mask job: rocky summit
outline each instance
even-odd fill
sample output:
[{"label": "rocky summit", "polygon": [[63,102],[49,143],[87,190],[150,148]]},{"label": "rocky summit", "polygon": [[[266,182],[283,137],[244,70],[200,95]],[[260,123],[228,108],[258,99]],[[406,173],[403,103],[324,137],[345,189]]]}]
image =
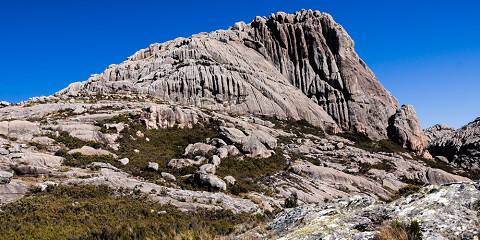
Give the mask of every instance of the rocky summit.
[{"label": "rocky summit", "polygon": [[74,83],[52,96],[34,98],[18,104],[0,103],[0,234],[7,239],[367,239],[388,239],[396,235],[407,236],[399,239],[479,239],[480,186],[478,181],[480,120],[475,121],[458,130],[439,125],[422,131],[413,106],[400,104],[381,84],[355,51],[353,41],[344,29],[328,14],[310,10],[303,10],[292,14],[280,12],[267,17],[258,17],[248,24],[239,21],[230,28],[154,44],[137,52],[122,63],[111,65],[102,73],[93,75],[84,82]]}]

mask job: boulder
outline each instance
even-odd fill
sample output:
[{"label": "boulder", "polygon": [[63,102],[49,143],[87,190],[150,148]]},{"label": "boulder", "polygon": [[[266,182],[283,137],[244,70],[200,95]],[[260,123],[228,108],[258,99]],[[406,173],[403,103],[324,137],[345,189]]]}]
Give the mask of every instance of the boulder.
[{"label": "boulder", "polygon": [[260,142],[256,136],[248,136],[245,140],[242,145],[242,150],[247,153],[252,157],[266,158],[270,157],[273,153],[273,151],[267,149],[264,144]]},{"label": "boulder", "polygon": [[246,136],[241,130],[234,128],[230,128],[221,126],[220,129],[221,135],[233,143],[240,144],[243,142],[246,137]]},{"label": "boulder", "polygon": [[154,162],[149,162],[147,167],[149,167],[147,168],[151,170],[158,171],[159,169],[159,164]]},{"label": "boulder", "polygon": [[161,174],[162,178],[163,178],[168,181],[174,182],[176,181],[176,177],[173,175],[169,173],[163,172],[161,172]]},{"label": "boulder", "polygon": [[129,163],[129,159],[128,158],[125,158],[118,160],[121,164],[125,166],[126,165]]},{"label": "boulder", "polygon": [[194,179],[199,183],[205,186],[211,187],[212,188],[221,190],[225,191],[226,189],[226,183],[221,179],[217,176],[212,174],[206,173],[202,171],[197,171],[194,175]]},{"label": "boulder", "polygon": [[13,173],[6,171],[4,171],[0,170],[0,184],[6,184],[10,183],[10,182],[13,177]]},{"label": "boulder", "polygon": [[198,162],[191,159],[171,159],[167,165],[167,166],[171,168],[180,169],[196,165],[198,165]]},{"label": "boulder", "polygon": [[210,174],[215,174],[216,172],[216,166],[212,164],[205,164],[201,166],[200,165],[199,171],[202,172]]},{"label": "boulder", "polygon": [[106,150],[100,149],[96,149],[89,146],[83,146],[82,148],[78,149],[74,149],[69,151],[68,154],[72,155],[77,154],[79,154],[87,156],[110,156],[114,158],[118,158],[116,157],[118,156]]},{"label": "boulder", "polygon": [[412,105],[404,105],[389,119],[388,135],[391,140],[399,144],[404,148],[408,149],[416,153],[417,155],[429,158],[431,157],[427,150],[427,139],[424,134],[421,128],[414,109]]},{"label": "boulder", "polygon": [[190,156],[200,155],[205,156],[210,152],[215,150],[216,148],[213,146],[203,143],[197,143],[193,144],[189,144],[185,149],[185,151],[184,155],[186,156]]},{"label": "boulder", "polygon": [[213,155],[212,158],[211,163],[215,166],[217,167],[218,166],[221,164],[221,160],[219,156],[215,155]]},{"label": "boulder", "polygon": [[225,182],[230,185],[234,185],[236,183],[236,179],[232,176],[228,176],[224,177]]}]

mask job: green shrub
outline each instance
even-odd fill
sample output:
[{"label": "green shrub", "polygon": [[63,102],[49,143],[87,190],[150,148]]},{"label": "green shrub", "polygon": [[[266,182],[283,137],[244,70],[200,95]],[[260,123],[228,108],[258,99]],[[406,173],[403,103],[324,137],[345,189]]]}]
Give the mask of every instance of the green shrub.
[{"label": "green shrub", "polygon": [[80,186],[62,186],[51,188],[46,192],[33,194],[13,203],[3,206],[0,212],[0,235],[2,239],[155,239],[211,239],[217,236],[228,235],[234,231],[237,224],[248,222],[257,222],[257,218],[243,214],[234,214],[229,211],[214,211],[200,210],[193,212],[182,212],[173,207],[161,205],[149,200],[141,195],[122,194],[104,186],[78,185]]},{"label": "green shrub", "polygon": [[275,174],[287,169],[288,165],[286,159],[285,159],[281,150],[277,150],[274,155],[268,158],[262,159],[249,158],[239,159],[236,157],[227,158],[223,160],[221,165],[217,169],[216,174],[221,177],[232,176],[238,181],[229,190],[232,194],[237,194],[253,191],[261,191],[260,184],[264,178]]},{"label": "green shrub", "polygon": [[342,137],[354,142],[354,146],[361,149],[371,152],[377,152],[398,153],[407,152],[406,150],[396,143],[392,141],[387,139],[376,141],[372,140],[366,135],[359,133],[345,132],[338,135]]},{"label": "green shrub", "polygon": [[73,137],[67,132],[61,131],[58,136],[51,134],[47,136],[53,139],[58,143],[62,144],[69,149],[75,149],[80,148],[84,146],[89,146],[95,148],[100,148],[105,147],[103,144],[91,141],[84,141],[80,139]]}]

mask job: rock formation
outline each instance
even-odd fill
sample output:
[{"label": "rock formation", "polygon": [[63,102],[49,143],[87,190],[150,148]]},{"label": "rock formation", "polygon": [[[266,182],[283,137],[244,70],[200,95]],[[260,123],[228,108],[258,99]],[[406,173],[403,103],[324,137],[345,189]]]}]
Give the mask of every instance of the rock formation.
[{"label": "rock formation", "polygon": [[425,134],[429,139],[429,144],[428,149],[433,155],[446,157],[452,164],[466,168],[480,170],[480,118],[478,118],[458,130],[451,129],[446,126],[436,125],[425,130]]},{"label": "rock formation", "polygon": [[[397,111],[398,103],[384,88],[354,50],[354,43],[343,27],[334,21],[330,15],[318,11],[304,10],[293,14],[277,13],[267,18],[258,17],[249,24],[238,23],[229,29],[195,35],[189,38],[180,38],[161,44],[153,44],[148,48],[139,51],[122,63],[108,67],[102,74],[92,76],[89,80],[83,83],[76,83],[59,92],[57,96],[69,96],[116,93],[126,93],[152,96],[172,103],[189,104],[239,114],[251,113],[261,115],[275,116],[282,119],[306,120],[312,124],[333,132],[341,130],[363,133],[374,139],[383,139],[387,137],[388,119]],[[408,117],[416,122],[416,116],[411,113]]]},{"label": "rock formation", "polygon": [[415,152],[419,155],[427,158],[431,158],[430,154],[426,151],[427,143],[427,139],[424,134],[416,117],[416,113],[412,105],[403,105],[389,121],[389,126],[387,130],[389,138],[401,145],[403,147],[411,150]]},{"label": "rock formation", "polygon": [[[132,195],[177,208],[183,212],[227,210],[233,214],[252,215],[277,214],[273,222],[241,226],[246,239],[264,239],[283,236],[287,239],[306,239],[329,238],[328,232],[339,238],[372,239],[382,221],[400,216],[403,220],[419,219],[426,236],[448,237],[453,233],[467,237],[478,233],[474,210],[479,198],[478,183],[468,175],[448,167],[440,169],[430,161],[413,155],[429,156],[426,146],[440,159],[448,158],[445,162],[479,164],[480,118],[457,131],[438,125],[423,132],[412,106],[402,106],[389,94],[355,52],[353,42],[344,29],[327,14],[305,9],[294,14],[278,13],[267,18],[258,17],[249,24],[239,23],[228,29],[181,38],[140,50],[121,64],[109,66],[102,74],[92,76],[88,81],[72,84],[54,96],[34,98],[26,102],[0,108],[0,208],[23,197],[32,189],[49,194],[48,188],[72,185],[102,185],[110,188],[112,195]],[[402,199],[398,194],[420,191]],[[389,138],[408,150],[402,149],[390,141],[380,141]],[[145,214],[165,214],[151,210]]]}]

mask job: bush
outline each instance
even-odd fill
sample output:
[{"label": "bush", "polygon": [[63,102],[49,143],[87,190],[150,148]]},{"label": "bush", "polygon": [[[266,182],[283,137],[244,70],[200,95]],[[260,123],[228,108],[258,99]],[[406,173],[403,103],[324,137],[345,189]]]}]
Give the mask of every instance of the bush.
[{"label": "bush", "polygon": [[393,221],[384,223],[380,228],[375,238],[377,240],[421,240],[422,236],[420,224],[414,220],[407,224],[397,221]]},{"label": "bush", "polygon": [[287,208],[294,208],[298,206],[298,197],[296,192],[295,192],[293,193],[289,196],[289,197],[285,199],[284,203],[284,207]]},{"label": "bush", "polygon": [[218,236],[231,234],[235,229],[235,225],[247,222],[253,223],[259,220],[254,217],[243,214],[235,214],[229,211],[216,211],[198,210],[194,212],[183,212],[171,206],[161,205],[152,201],[141,195],[134,195],[117,192],[105,186],[78,185],[80,186],[61,186],[50,188],[45,192],[33,194],[13,203],[3,206],[0,212],[0,235],[2,239],[155,239],[212,239]]},{"label": "bush", "polygon": [[241,193],[245,193],[251,191],[256,191],[258,192],[262,190],[260,186],[262,180],[277,173],[287,169],[288,165],[286,160],[283,155],[282,151],[277,150],[275,154],[268,158],[262,159],[248,158],[240,159],[233,157],[222,160],[222,164],[217,168],[216,173],[219,177],[232,176],[238,181],[228,190],[233,194],[237,195]]}]

